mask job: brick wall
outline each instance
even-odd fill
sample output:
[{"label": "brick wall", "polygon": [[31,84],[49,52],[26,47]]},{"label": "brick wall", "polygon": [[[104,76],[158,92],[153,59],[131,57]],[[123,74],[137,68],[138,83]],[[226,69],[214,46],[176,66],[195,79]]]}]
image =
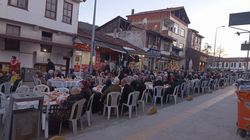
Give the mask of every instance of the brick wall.
[{"label": "brick wall", "polygon": [[141,21],[145,18],[147,18],[147,20],[155,20],[159,19],[168,18],[170,14],[168,13],[170,12],[164,12],[160,13],[156,13],[141,15],[133,16],[129,16],[128,19],[129,21],[136,22]]},{"label": "brick wall", "polygon": [[162,30],[162,35],[168,35],[168,30]]},{"label": "brick wall", "polygon": [[171,14],[171,18],[172,17],[181,23],[188,27],[188,24],[183,21],[177,17],[173,14]]}]

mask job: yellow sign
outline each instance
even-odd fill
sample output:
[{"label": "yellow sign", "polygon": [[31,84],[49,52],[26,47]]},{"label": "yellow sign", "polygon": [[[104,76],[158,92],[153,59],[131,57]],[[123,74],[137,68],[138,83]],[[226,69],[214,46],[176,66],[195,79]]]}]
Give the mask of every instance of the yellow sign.
[{"label": "yellow sign", "polygon": [[93,61],[91,61],[92,66],[93,65]]},{"label": "yellow sign", "polygon": [[33,74],[33,70],[31,70],[30,73]]}]

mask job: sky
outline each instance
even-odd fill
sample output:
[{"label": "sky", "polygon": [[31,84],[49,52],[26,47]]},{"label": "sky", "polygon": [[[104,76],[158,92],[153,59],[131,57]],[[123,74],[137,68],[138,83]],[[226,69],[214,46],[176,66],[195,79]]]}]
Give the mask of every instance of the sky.
[{"label": "sky", "polygon": [[[163,9],[171,7],[175,7],[184,6],[185,9],[191,23],[187,27],[197,30],[204,38],[202,41],[202,48],[207,42],[212,48],[212,53],[214,49],[215,37],[216,28],[224,25],[226,27],[217,29],[217,38],[216,45],[217,49],[220,45],[223,49],[224,47],[226,57],[247,57],[247,51],[241,51],[240,48],[242,43],[249,40],[249,33],[242,34],[239,36],[234,33],[241,31],[239,30],[228,27],[229,21],[229,14],[234,13],[245,12],[250,11],[250,0],[97,0],[96,21],[96,25],[100,26],[104,24],[117,16],[121,16],[127,19],[126,16],[131,14],[131,10],[135,8],[135,13],[146,11],[154,10]],[[79,21],[87,22],[91,24],[93,23],[93,18],[94,0],[88,0],[85,2],[81,3],[80,7],[79,16]],[[248,26],[243,28],[249,30],[250,30],[250,26]]]}]

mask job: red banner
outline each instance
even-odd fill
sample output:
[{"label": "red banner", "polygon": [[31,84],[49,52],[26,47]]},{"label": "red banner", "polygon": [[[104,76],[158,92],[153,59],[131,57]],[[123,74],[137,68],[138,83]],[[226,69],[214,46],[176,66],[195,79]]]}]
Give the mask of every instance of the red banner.
[{"label": "red banner", "polygon": [[85,51],[90,52],[91,50],[91,46],[86,44],[84,44],[74,43],[75,46],[78,46],[76,47]]}]

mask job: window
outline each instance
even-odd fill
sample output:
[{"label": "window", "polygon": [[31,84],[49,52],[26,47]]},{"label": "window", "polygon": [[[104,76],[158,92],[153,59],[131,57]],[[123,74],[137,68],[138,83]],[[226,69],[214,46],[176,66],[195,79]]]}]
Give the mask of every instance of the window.
[{"label": "window", "polygon": [[231,63],[231,67],[233,67],[233,63]]},{"label": "window", "polygon": [[162,50],[169,52],[170,48],[170,43],[169,42],[165,42],[164,45],[164,49]]},{"label": "window", "polygon": [[100,62],[104,62],[106,61],[104,60],[109,61],[109,59],[110,55],[108,54],[100,53]]},{"label": "window", "polygon": [[67,2],[64,2],[63,15],[63,22],[71,24],[72,20],[71,22],[72,18],[72,10],[73,12],[72,8],[73,10],[73,5]]},{"label": "window", "polygon": [[8,5],[9,5],[20,8],[25,9],[27,10],[28,8],[28,0],[8,0]]},{"label": "window", "polygon": [[174,33],[178,34],[178,24],[174,24]]},{"label": "window", "polygon": [[45,16],[46,17],[53,19],[56,19],[57,5],[57,0],[46,0],[46,3]]},{"label": "window", "polygon": [[241,68],[241,63],[239,63],[239,68]]},{"label": "window", "polygon": [[236,63],[234,63],[234,67],[236,67]]},{"label": "window", "polygon": [[52,51],[52,46],[46,45],[41,44],[41,52],[46,52],[51,53]]},{"label": "window", "polygon": [[173,41],[173,46],[177,46],[177,42],[175,41]]},{"label": "window", "polygon": [[193,46],[194,45],[195,35],[193,32],[192,37],[191,46]]},{"label": "window", "polygon": [[183,37],[185,37],[185,30],[183,29],[181,29],[181,34],[179,34]]},{"label": "window", "polygon": [[18,51],[20,50],[20,42],[18,40],[6,39],[5,40],[5,50],[9,50]]},{"label": "window", "polygon": [[7,25],[6,28],[6,34],[18,36],[20,36],[20,27],[19,26]]},{"label": "window", "polygon": [[180,43],[179,48],[184,48],[184,44]]},{"label": "window", "polygon": [[226,63],[226,67],[228,67],[228,63]]},{"label": "window", "polygon": [[51,41],[52,43],[52,33],[46,32],[42,32],[42,40],[47,41]]}]

